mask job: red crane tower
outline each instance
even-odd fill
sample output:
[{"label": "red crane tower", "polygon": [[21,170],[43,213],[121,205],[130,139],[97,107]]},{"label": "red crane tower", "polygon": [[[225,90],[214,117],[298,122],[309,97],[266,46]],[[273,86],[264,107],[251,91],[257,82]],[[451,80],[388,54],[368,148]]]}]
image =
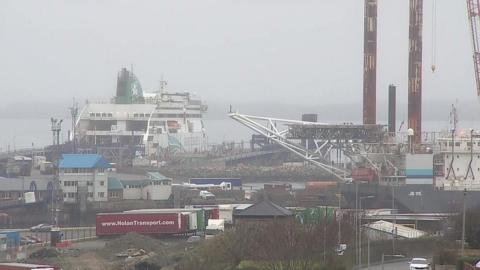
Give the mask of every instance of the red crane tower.
[{"label": "red crane tower", "polygon": [[365,0],[364,27],[364,66],[363,89],[363,124],[376,124],[376,77],[377,55],[377,0]]},{"label": "red crane tower", "polygon": [[480,25],[479,26],[480,20],[479,22],[480,10],[480,0],[467,0],[468,17],[469,17],[470,27],[472,38],[473,54],[474,68],[477,94],[480,98],[480,46],[478,30]]},{"label": "red crane tower", "polygon": [[408,127],[414,131],[414,144],[421,144],[422,121],[422,50],[423,9],[423,0],[410,0],[409,36],[408,86]]}]

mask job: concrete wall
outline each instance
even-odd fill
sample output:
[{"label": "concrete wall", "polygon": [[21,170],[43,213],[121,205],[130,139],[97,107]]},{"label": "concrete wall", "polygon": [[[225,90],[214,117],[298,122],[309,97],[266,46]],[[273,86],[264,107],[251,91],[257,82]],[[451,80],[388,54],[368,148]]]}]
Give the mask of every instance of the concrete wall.
[{"label": "concrete wall", "polygon": [[170,185],[154,185],[150,184],[144,187],[143,186],[142,196],[143,194],[143,199],[148,200],[146,199],[153,200],[168,200],[172,193],[172,186]]},{"label": "concrete wall", "polygon": [[125,187],[123,191],[123,199],[128,200],[137,200],[142,199],[142,189],[140,188],[130,188],[126,186]]}]

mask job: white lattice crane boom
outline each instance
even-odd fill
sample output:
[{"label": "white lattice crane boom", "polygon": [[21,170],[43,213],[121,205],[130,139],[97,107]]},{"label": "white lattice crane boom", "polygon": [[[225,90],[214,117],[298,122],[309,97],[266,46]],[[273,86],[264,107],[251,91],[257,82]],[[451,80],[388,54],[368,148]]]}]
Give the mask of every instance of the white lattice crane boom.
[{"label": "white lattice crane boom", "polygon": [[480,0],[466,0],[467,4],[467,9],[470,26],[472,41],[473,53],[474,69],[476,85],[477,92],[477,96],[480,97],[480,41],[479,37],[480,21]]}]

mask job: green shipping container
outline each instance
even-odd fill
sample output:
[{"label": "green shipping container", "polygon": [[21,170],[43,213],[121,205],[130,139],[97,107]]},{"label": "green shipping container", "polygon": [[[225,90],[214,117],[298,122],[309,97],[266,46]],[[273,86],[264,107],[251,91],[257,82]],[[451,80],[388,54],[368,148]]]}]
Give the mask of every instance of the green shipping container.
[{"label": "green shipping container", "polygon": [[318,224],[323,222],[325,218],[327,218],[327,222],[331,222],[335,220],[335,209],[337,208],[331,207],[320,206],[318,207],[314,207],[305,209],[305,210],[297,215],[297,220],[302,224]]},{"label": "green shipping container", "polygon": [[202,209],[202,210],[197,211],[197,230],[200,231],[205,231],[206,227],[206,221],[205,214],[205,210]]}]

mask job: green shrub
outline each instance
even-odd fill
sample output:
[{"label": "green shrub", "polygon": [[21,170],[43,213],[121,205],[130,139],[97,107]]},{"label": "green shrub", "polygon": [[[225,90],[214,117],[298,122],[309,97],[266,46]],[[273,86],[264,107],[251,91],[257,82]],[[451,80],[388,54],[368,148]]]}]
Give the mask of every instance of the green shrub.
[{"label": "green shrub", "polygon": [[479,261],[480,259],[479,257],[472,257],[466,256],[458,259],[457,264],[457,270],[463,270],[464,268],[464,264],[467,263],[472,264],[472,265]]}]

